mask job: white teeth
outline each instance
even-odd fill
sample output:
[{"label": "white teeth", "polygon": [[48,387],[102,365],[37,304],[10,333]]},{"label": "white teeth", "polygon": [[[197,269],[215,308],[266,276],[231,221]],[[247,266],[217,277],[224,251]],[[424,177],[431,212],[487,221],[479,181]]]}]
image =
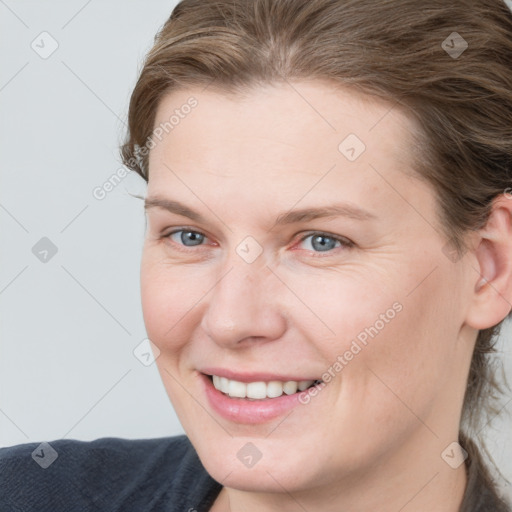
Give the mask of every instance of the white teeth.
[{"label": "white teeth", "polygon": [[288,395],[290,395],[296,393],[298,388],[298,383],[295,381],[288,381],[283,384],[283,391]]},{"label": "white teeth", "polygon": [[219,380],[219,387],[216,388],[221,390],[222,392],[227,394],[229,391],[229,381],[228,379],[224,377],[220,377]]},{"label": "white teeth", "polygon": [[228,394],[232,397],[245,398],[246,396],[247,385],[245,383],[232,380],[229,380]]},{"label": "white teeth", "polygon": [[212,377],[215,388],[227,394],[229,390],[229,382],[227,378],[214,375]]},{"label": "white teeth", "polygon": [[218,390],[232,397],[240,398],[257,399],[276,398],[282,396],[284,392],[287,395],[291,395],[299,391],[303,391],[310,387],[315,381],[311,380],[299,381],[286,381],[288,382],[274,381],[265,382],[261,381],[246,383],[233,380],[213,375],[212,378],[214,387]]},{"label": "white teeth", "polygon": [[299,381],[298,383],[298,387],[299,391],[303,391],[309,387],[315,381],[307,380],[305,381]]},{"label": "white teeth", "polygon": [[283,387],[282,382],[276,381],[270,381],[267,385],[267,396],[270,398],[275,398],[281,396],[283,393]]},{"label": "white teeth", "polygon": [[255,399],[263,399],[267,397],[267,386],[265,382],[253,382],[247,384],[247,388],[246,393],[247,397]]}]

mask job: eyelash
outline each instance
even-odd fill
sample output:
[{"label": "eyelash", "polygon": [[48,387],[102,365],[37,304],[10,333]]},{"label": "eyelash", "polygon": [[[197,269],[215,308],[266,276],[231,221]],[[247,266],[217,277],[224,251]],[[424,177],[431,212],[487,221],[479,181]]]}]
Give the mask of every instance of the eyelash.
[{"label": "eyelash", "polygon": [[[316,255],[320,255],[325,252],[327,255],[331,255],[335,249],[347,249],[352,248],[355,244],[349,239],[332,235],[331,234],[319,231],[311,231],[300,238],[297,243],[303,242],[310,237],[317,236],[323,236],[340,243],[339,247],[336,247],[327,251],[317,251],[309,250],[307,251]],[[171,238],[172,235],[183,232],[191,232],[203,236],[207,239],[208,238],[204,233],[184,227],[170,232],[162,236],[162,238]],[[188,251],[189,249],[193,249],[202,245],[194,246],[189,247],[173,241],[180,250]]]}]

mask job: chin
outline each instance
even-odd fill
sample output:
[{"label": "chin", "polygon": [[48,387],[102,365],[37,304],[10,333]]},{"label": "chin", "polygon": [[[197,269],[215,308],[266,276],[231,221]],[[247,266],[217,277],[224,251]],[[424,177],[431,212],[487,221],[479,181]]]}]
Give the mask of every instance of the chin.
[{"label": "chin", "polygon": [[189,437],[196,450],[203,465],[212,478],[225,486],[245,491],[278,493],[282,493],[284,488],[291,493],[326,484],[326,472],[333,474],[329,469],[329,457],[321,454],[318,449],[318,436],[312,436],[298,444],[296,439],[289,442],[278,439],[274,440],[253,436],[231,437],[222,433],[222,437],[206,439],[203,434],[190,432]]}]

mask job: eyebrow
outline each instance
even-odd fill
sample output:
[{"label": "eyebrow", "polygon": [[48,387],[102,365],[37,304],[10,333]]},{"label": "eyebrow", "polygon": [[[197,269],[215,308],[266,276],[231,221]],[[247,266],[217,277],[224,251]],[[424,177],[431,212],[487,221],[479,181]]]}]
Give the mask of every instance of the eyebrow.
[{"label": "eyebrow", "polygon": [[[373,219],[377,216],[369,212],[354,205],[342,203],[314,208],[307,208],[288,211],[278,216],[274,225],[284,225],[315,220],[315,219],[342,216],[351,218],[355,220],[364,221]],[[168,211],[172,213],[187,217],[192,220],[201,223],[207,223],[206,219],[200,214],[180,202],[158,196],[146,198],[144,206],[145,210],[152,208],[160,208]]]}]

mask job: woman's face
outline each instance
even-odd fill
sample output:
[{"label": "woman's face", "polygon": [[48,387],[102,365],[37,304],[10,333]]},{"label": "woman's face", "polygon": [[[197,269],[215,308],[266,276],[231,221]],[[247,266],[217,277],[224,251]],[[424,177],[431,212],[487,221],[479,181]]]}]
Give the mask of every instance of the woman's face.
[{"label": "woman's face", "polygon": [[[141,272],[143,310],[148,336],[161,352],[156,362],[167,391],[184,428],[209,473],[224,485],[246,490],[291,491],[318,488],[361,474],[370,481],[373,470],[394,464],[408,467],[429,457],[441,461],[441,450],[456,438],[474,331],[464,325],[465,298],[471,287],[467,266],[450,258],[437,220],[435,195],[426,184],[411,176],[410,145],[411,120],[391,106],[321,82],[297,83],[255,88],[243,97],[201,88],[174,92],[165,97],[157,112],[155,145],[150,153],[146,235]],[[324,381],[310,392],[293,394],[294,381]],[[215,389],[207,374],[224,378],[220,382],[227,394]],[[230,396],[248,392],[253,399]]]}]

